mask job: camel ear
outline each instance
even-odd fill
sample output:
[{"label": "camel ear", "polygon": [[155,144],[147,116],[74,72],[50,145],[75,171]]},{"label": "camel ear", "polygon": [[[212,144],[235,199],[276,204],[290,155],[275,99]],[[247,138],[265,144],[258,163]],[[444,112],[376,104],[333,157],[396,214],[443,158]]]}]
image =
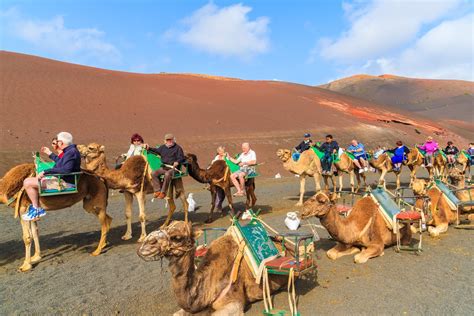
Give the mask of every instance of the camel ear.
[{"label": "camel ear", "polygon": [[105,146],[103,145],[101,145],[99,149],[99,152],[105,152]]},{"label": "camel ear", "polygon": [[320,203],[326,203],[328,201],[328,197],[324,192],[320,192],[315,195],[316,200]]},{"label": "camel ear", "polygon": [[335,202],[338,198],[338,195],[337,194],[333,192],[330,196],[330,200],[331,202]]}]

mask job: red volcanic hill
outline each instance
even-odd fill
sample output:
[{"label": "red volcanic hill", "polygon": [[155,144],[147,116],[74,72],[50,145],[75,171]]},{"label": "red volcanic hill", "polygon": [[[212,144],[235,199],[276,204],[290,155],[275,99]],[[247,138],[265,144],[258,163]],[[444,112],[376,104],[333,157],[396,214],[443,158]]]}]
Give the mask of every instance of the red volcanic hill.
[{"label": "red volcanic hill", "polygon": [[474,82],[455,80],[443,80],[417,79],[401,77],[390,75],[373,76],[367,75],[356,75],[328,83],[319,87],[347,95],[382,104],[388,105],[397,110],[400,109],[411,111],[420,115],[439,121],[443,121],[449,126],[457,128],[464,129],[470,133],[470,137],[474,136]]},{"label": "red volcanic hill", "polygon": [[321,140],[326,133],[333,133],[342,144],[347,144],[353,137],[357,137],[369,147],[379,144],[393,144],[397,138],[411,144],[433,134],[443,142],[448,139],[465,140],[428,119],[414,116],[408,112],[387,107],[320,88],[283,82],[242,80],[201,75],[175,74],[139,74],[105,70],[4,51],[0,53],[1,96],[0,139],[0,174],[17,162],[29,161],[31,152],[49,144],[52,137],[59,131],[69,131],[74,135],[76,144],[95,141],[105,145],[109,158],[128,149],[130,135],[138,131],[149,144],[161,143],[163,135],[172,131],[186,151],[198,154],[202,165],[206,166],[213,156],[217,146],[223,144],[232,153],[237,151],[242,141],[249,141],[257,153],[258,159],[266,162],[263,172],[269,174],[282,168],[275,155],[277,148],[293,148],[300,140],[303,133],[309,130],[315,140]]}]

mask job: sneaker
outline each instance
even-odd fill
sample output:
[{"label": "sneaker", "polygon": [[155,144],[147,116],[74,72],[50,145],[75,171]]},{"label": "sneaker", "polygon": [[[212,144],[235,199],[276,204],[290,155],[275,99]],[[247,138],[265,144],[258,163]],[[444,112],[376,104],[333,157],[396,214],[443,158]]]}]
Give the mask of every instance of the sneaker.
[{"label": "sneaker", "polygon": [[360,168],[358,172],[360,173],[358,174],[361,174],[365,172],[364,169],[365,168]]},{"label": "sneaker", "polygon": [[422,164],[421,167],[424,168],[425,166],[425,164]]},{"label": "sneaker", "polygon": [[30,204],[28,208],[28,212],[22,215],[22,219],[25,221],[31,221],[36,219],[39,218],[38,211],[34,206]]},{"label": "sneaker", "polygon": [[369,170],[368,166],[367,168],[366,166],[364,169],[365,172],[368,172]]},{"label": "sneaker", "polygon": [[40,217],[42,217],[46,215],[46,211],[42,208],[40,206],[37,210],[37,215]]}]

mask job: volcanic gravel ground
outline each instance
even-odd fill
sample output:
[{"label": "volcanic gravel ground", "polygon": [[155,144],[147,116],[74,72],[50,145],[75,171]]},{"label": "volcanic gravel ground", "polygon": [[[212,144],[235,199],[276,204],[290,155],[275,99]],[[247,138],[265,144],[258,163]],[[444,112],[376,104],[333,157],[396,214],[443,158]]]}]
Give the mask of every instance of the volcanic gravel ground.
[{"label": "volcanic gravel ground", "polygon": [[[0,314],[84,314],[101,315],[106,314],[169,315],[179,309],[170,287],[170,275],[167,268],[167,261],[144,262],[136,254],[139,229],[136,202],[134,206],[134,239],[123,242],[120,237],[125,231],[123,210],[124,204],[122,196],[116,193],[111,196],[108,210],[113,219],[106,252],[95,258],[88,254],[94,250],[99,238],[99,223],[95,217],[84,212],[79,204],[71,208],[56,212],[50,212],[39,222],[43,259],[28,273],[19,273],[15,270],[22,263],[24,251],[19,221],[13,218],[11,209],[1,205],[0,212],[0,221],[3,225],[0,235]],[[385,249],[385,255],[361,265],[354,264],[351,255],[332,262],[324,253],[335,244],[324,229],[316,228],[322,239],[317,243],[316,255],[318,266],[317,278],[300,280],[297,284],[299,295],[299,309],[303,315],[313,315],[382,314],[473,315],[474,279],[472,271],[474,232],[467,230],[449,229],[448,233],[439,238],[434,239],[424,234],[423,252],[420,256],[409,252],[397,253],[391,248]],[[285,231],[283,220],[287,211],[294,210],[299,187],[297,178],[267,179],[260,177],[257,181],[258,208],[262,209],[263,219],[276,228]],[[187,192],[194,192],[199,208],[196,213],[190,215],[190,219],[201,226],[209,209],[210,194],[200,185],[187,178]],[[147,232],[157,229],[164,220],[165,213],[163,201],[150,202],[147,198],[148,219]],[[283,291],[275,296],[274,305],[278,308],[288,309],[287,292]],[[247,308],[247,315],[260,315],[263,309],[263,303],[259,302]],[[228,217],[222,217],[210,226],[227,227],[229,223]],[[307,181],[307,197],[314,194],[314,181]],[[175,219],[183,219],[183,212],[175,213]],[[237,203],[237,209],[244,209],[243,203]],[[389,174],[388,181],[393,180]]]}]

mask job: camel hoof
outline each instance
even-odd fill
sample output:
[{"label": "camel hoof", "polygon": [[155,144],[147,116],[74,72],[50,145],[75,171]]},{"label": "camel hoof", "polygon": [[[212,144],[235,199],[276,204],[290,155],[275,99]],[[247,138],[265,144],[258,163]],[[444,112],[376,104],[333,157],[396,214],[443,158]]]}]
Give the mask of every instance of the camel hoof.
[{"label": "camel hoof", "polygon": [[30,270],[31,270],[32,266],[30,263],[28,263],[24,262],[18,269],[18,272],[26,272]]},{"label": "camel hoof", "polygon": [[97,256],[101,254],[101,249],[96,249],[95,251],[91,253],[91,256]]},{"label": "camel hoof", "polygon": [[143,235],[136,241],[139,243],[141,243],[145,240],[146,236],[147,235]]},{"label": "camel hoof", "polygon": [[428,230],[430,237],[438,237],[440,235],[438,231],[437,231],[435,227],[430,226],[429,225]]},{"label": "camel hoof", "polygon": [[298,207],[304,206],[303,205],[303,203],[301,202],[299,202],[294,205]]},{"label": "camel hoof", "polygon": [[35,263],[39,262],[42,258],[42,257],[38,255],[33,255],[35,256],[31,257],[31,263]]},{"label": "camel hoof", "polygon": [[132,237],[132,235],[131,235],[125,234],[127,235],[124,235],[120,238],[123,240],[130,240]]},{"label": "camel hoof", "polygon": [[338,256],[337,252],[329,250],[326,254],[328,258],[332,260],[336,260],[338,257]]},{"label": "camel hoof", "polygon": [[358,255],[354,256],[354,262],[359,264],[364,263],[366,263],[368,260],[368,258],[360,255],[359,253]]}]

